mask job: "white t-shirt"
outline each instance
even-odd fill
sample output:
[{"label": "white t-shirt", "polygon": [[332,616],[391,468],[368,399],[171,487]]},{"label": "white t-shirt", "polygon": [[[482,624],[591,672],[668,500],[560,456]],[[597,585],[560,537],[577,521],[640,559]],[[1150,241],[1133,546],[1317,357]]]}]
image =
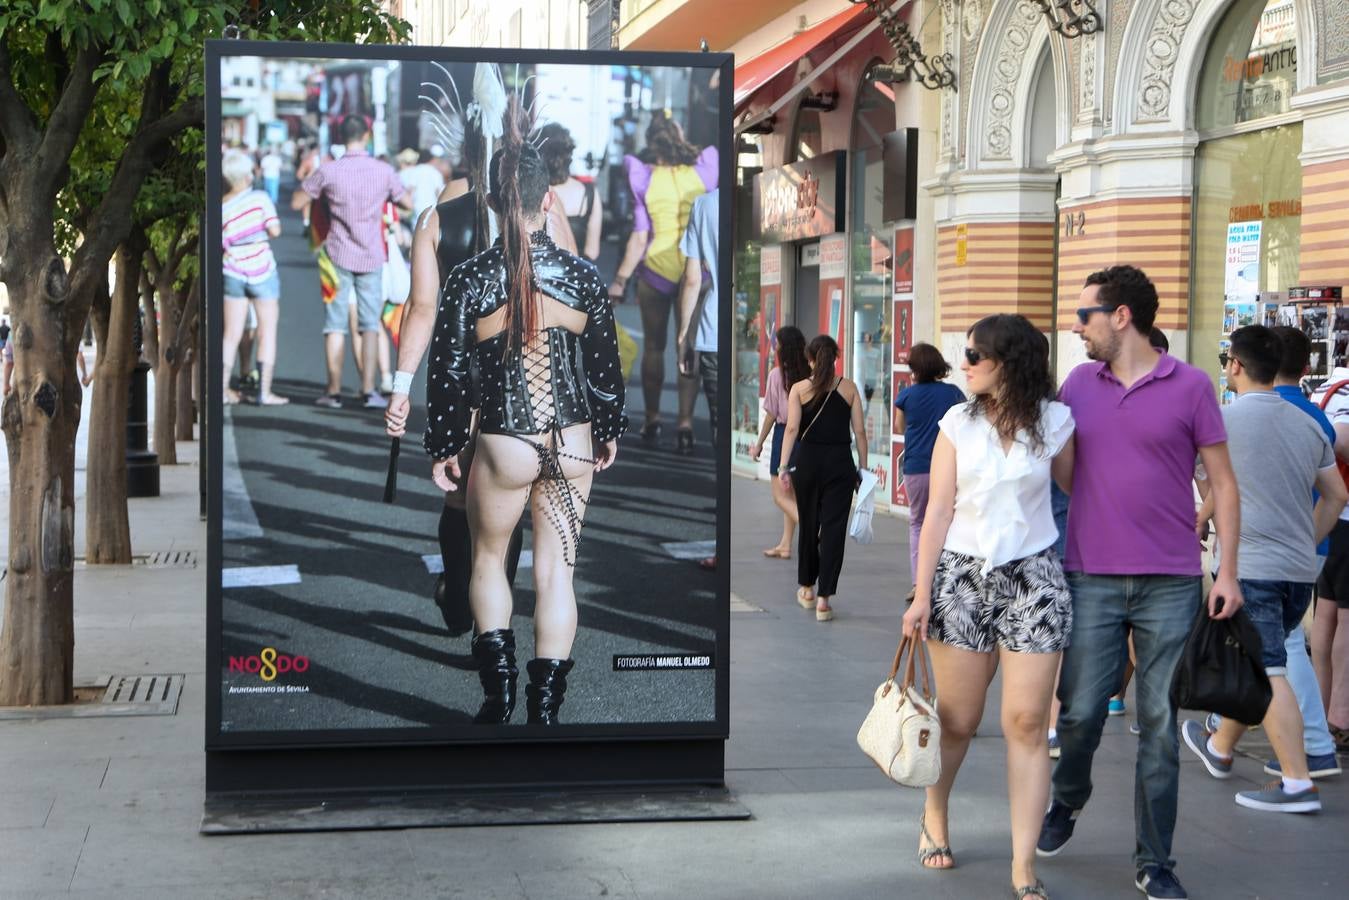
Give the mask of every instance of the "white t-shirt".
[{"label": "white t-shirt", "polygon": [[263,156],[260,162],[261,171],[264,178],[272,179],[279,178],[281,173],[283,162],[281,157],[272,151]]},{"label": "white t-shirt", "polygon": [[[1349,385],[1338,390],[1324,406],[1324,412],[1333,425],[1349,425]],[[1336,367],[1318,391],[1313,392],[1309,399],[1314,405],[1321,406],[1325,394],[1325,390],[1339,382],[1349,380],[1349,368]],[[1339,521],[1349,522],[1349,505],[1339,515]]]},{"label": "white t-shirt", "polygon": [[423,211],[435,204],[445,185],[439,170],[428,164],[419,164],[402,170],[398,173],[400,181],[411,194],[413,206],[413,221],[417,220]]},{"label": "white t-shirt", "polygon": [[944,545],[947,550],[985,560],[984,574],[1003,564],[1036,554],[1055,544],[1058,534],[1053,518],[1050,496],[1050,463],[1072,435],[1075,424],[1068,406],[1056,401],[1045,401],[1042,407],[1043,448],[1034,452],[1024,431],[1019,433],[1008,452],[1004,453],[995,429],[985,417],[971,418],[968,404],[955,405],[942,417],[938,428],[956,448],[957,482],[954,516]]}]

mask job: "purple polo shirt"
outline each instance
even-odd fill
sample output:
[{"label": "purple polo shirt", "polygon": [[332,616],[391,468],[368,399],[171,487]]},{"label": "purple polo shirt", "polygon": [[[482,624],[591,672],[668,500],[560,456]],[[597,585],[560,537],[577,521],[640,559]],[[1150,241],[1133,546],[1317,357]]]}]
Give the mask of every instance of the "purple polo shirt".
[{"label": "purple polo shirt", "polygon": [[1060,391],[1060,400],[1070,407],[1076,424],[1076,451],[1064,570],[1103,575],[1202,575],[1201,547],[1195,532],[1196,512],[1192,482],[1198,448],[1226,442],[1227,436],[1211,382],[1205,373],[1162,353],[1156,367],[1126,390],[1106,363],[1085,363],[1072,370]]},{"label": "purple polo shirt", "polygon": [[354,273],[367,273],[380,270],[387,259],[383,241],[383,206],[386,201],[396,202],[406,190],[392,167],[362,150],[348,150],[341,159],[324,163],[302,183],[302,189],[313,198],[327,200],[331,214],[331,227],[325,243],[329,255],[335,264]]}]

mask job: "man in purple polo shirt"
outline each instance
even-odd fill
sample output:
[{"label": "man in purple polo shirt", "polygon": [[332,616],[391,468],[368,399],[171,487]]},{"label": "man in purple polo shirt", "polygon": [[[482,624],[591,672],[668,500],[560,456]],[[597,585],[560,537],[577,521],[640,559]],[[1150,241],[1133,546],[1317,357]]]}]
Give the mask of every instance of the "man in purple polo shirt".
[{"label": "man in purple polo shirt", "polygon": [[316,400],[319,405],[334,408],[342,407],[341,382],[345,335],[348,328],[349,291],[355,290],[358,330],[361,335],[361,370],[362,390],[367,408],[385,408],[388,402],[375,390],[378,344],[383,303],[383,267],[387,258],[384,243],[383,209],[386,201],[398,203],[404,210],[411,210],[411,199],[391,165],[370,156],[366,149],[370,134],[364,117],[350,114],[342,121],[339,132],[346,150],[338,161],[326,163],[306,178],[293,197],[292,208],[305,212],[314,199],[326,200],[331,216],[331,228],[324,244],[338,274],[337,294],[327,306],[324,333],[328,381],[325,395]]},{"label": "man in purple polo shirt", "polygon": [[1136,658],[1136,713],[1141,730],[1136,767],[1136,886],[1150,898],[1187,898],[1174,873],[1170,854],[1176,818],[1179,768],[1177,726],[1169,695],[1173,673],[1202,600],[1201,563],[1192,480],[1197,455],[1205,466],[1216,499],[1215,523],[1225,553],[1209,601],[1209,616],[1226,619],[1243,603],[1236,577],[1239,494],[1228,453],[1223,422],[1208,375],[1150,347],[1149,339],[1159,303],[1154,285],[1133,266],[1116,266],[1088,276],[1073,331],[1082,337],[1091,362],[1075,368],[1059,392],[1077,422],[1077,441],[1064,566],[1073,595],[1074,628],[1063,661],[1057,696],[1063,705],[1056,725],[1062,751],[1053,775],[1053,797],[1036,850],[1041,857],[1061,851],[1091,793],[1091,765],[1107,716],[1108,699],[1118,689],[1127,654],[1124,634],[1132,629]]}]

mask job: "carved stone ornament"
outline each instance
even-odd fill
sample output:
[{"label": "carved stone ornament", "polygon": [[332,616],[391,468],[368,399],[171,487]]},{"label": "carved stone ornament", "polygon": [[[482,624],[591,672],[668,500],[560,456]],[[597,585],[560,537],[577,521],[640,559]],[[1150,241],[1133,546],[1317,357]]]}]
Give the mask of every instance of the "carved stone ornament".
[{"label": "carved stone ornament", "polygon": [[993,85],[990,93],[986,115],[983,158],[990,160],[1011,160],[1011,123],[1015,107],[1016,90],[1034,30],[1043,26],[1043,17],[1040,8],[1031,0],[1021,0],[1012,12],[998,48],[997,57],[993,67]]},{"label": "carved stone ornament", "polygon": [[961,25],[964,38],[968,41],[973,41],[982,28],[986,13],[984,0],[963,0],[963,7],[961,11]]},{"label": "carved stone ornament", "polygon": [[1078,69],[1080,82],[1078,117],[1079,121],[1090,122],[1097,114],[1097,78],[1096,74],[1099,33],[1091,33],[1083,37],[1080,42],[1080,60]]},{"label": "carved stone ornament", "polygon": [[[957,105],[957,98],[953,92],[942,91],[940,105],[941,122],[940,145],[940,158],[947,160],[953,156],[955,141],[955,122],[954,111]],[[957,12],[956,0],[942,0],[942,52],[954,55],[957,51]]]},{"label": "carved stone ornament", "polygon": [[1194,15],[1196,0],[1163,0],[1151,32],[1147,39],[1135,121],[1165,121],[1169,116],[1172,95],[1171,84],[1183,36]]}]

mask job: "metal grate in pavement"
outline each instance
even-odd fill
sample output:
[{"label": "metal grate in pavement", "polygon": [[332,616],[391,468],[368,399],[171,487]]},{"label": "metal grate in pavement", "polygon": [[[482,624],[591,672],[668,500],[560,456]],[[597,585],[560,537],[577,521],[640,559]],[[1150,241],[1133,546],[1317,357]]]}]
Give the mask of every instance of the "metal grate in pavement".
[{"label": "metal grate in pavement", "polygon": [[0,721],[10,720],[57,719],[121,716],[176,715],[185,677],[182,673],[129,675],[100,676],[93,685],[75,685],[76,702],[56,706],[0,707]]},{"label": "metal grate in pavement", "polygon": [[195,550],[175,550],[173,551],[158,551],[133,558],[133,565],[142,565],[153,568],[196,568],[198,564],[198,556]]},{"label": "metal grate in pavement", "polygon": [[152,674],[148,675],[113,675],[101,703],[106,705],[138,707],[140,711],[133,714],[152,715],[175,715],[185,676],[177,674]]}]

